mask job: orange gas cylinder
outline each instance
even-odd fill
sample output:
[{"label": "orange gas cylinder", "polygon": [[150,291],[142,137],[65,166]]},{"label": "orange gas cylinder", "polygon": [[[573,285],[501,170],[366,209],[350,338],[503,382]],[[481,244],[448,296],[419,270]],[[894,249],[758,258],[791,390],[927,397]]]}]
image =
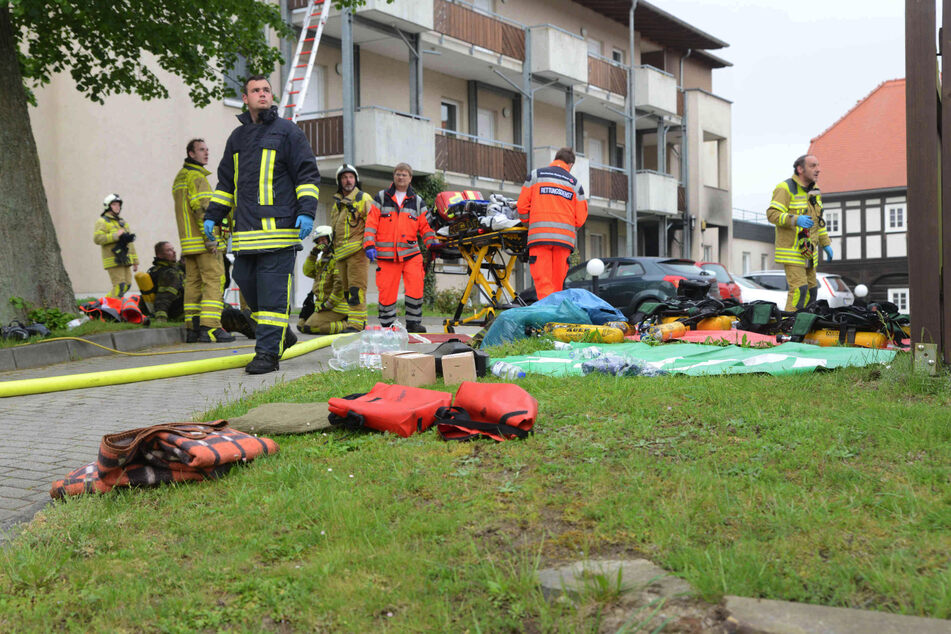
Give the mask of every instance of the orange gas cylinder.
[{"label": "orange gas cylinder", "polygon": [[698,330],[731,330],[734,322],[738,319],[733,316],[716,316],[699,321],[695,329]]},{"label": "orange gas cylinder", "polygon": [[643,337],[644,340],[665,341],[681,336],[687,332],[688,328],[682,321],[664,323],[659,325],[651,326]]},{"label": "orange gas cylinder", "polygon": [[[839,340],[839,331],[830,329],[821,329],[808,333],[804,338],[802,342],[825,347],[840,345]],[[884,334],[876,332],[856,332],[853,346],[859,347],[872,348],[887,348],[888,340]]]}]

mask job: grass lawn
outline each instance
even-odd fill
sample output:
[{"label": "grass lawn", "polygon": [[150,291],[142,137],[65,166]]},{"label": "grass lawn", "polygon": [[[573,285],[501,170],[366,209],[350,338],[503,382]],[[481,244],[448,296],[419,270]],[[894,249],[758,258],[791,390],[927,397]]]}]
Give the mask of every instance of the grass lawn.
[{"label": "grass lawn", "polygon": [[[0,630],[190,631],[597,631],[600,616],[618,598],[610,592],[591,594],[577,603],[545,601],[534,583],[534,570],[584,558],[646,557],[690,582],[707,602],[733,594],[951,619],[951,381],[909,376],[907,355],[888,368],[876,367],[785,377],[759,375],[640,378],[589,377],[569,379],[530,376],[519,382],[541,402],[535,436],[523,442],[445,443],[433,431],[410,438],[343,432],[277,438],[281,453],[233,471],[221,481],[75,498],[46,510],[0,553]],[[206,418],[236,416],[265,401],[315,402],[370,389],[379,375],[366,371],[312,375],[216,408]]]}]

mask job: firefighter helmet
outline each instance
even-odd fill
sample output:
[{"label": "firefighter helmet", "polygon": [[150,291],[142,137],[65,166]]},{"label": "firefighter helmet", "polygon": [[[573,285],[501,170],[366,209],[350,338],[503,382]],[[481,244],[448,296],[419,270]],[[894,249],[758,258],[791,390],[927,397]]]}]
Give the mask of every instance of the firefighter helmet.
[{"label": "firefighter helmet", "polygon": [[360,188],[361,186],[359,174],[354,166],[344,163],[336,170],[336,182],[339,190],[341,183],[341,176],[345,173],[351,173],[355,176],[356,188]]},{"label": "firefighter helmet", "polygon": [[333,230],[331,226],[325,225],[316,226],[313,232],[313,238],[315,242],[321,237],[325,237],[332,242],[332,236]]},{"label": "firefighter helmet", "polygon": [[112,202],[119,202],[121,207],[123,201],[122,200],[119,194],[114,193],[106,196],[103,201],[104,210],[109,210]]}]

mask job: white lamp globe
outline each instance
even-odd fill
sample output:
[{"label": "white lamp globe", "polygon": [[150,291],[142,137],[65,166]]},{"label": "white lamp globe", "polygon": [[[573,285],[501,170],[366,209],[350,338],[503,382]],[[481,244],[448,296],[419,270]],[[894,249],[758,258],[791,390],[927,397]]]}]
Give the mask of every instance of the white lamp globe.
[{"label": "white lamp globe", "polygon": [[605,264],[600,258],[594,258],[589,260],[586,266],[587,273],[590,275],[595,277],[603,274],[605,269]]},{"label": "white lamp globe", "polygon": [[860,284],[855,287],[854,291],[854,295],[859,298],[863,298],[867,296],[869,291],[867,286],[863,284]]}]

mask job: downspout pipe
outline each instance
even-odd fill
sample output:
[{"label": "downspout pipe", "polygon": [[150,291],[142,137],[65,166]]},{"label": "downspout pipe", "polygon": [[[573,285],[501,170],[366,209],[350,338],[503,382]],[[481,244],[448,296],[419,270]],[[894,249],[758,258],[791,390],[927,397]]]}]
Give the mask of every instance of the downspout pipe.
[{"label": "downspout pipe", "polygon": [[684,60],[692,54],[693,49],[691,48],[680,58],[679,87],[683,100],[683,112],[681,126],[682,131],[681,171],[681,179],[683,183],[685,194],[683,257],[692,258],[692,230],[691,223],[693,219],[690,213],[690,205],[691,201],[689,181],[690,171],[689,166],[688,133],[688,106],[686,94],[684,88]]},{"label": "downspout pipe", "polygon": [[629,257],[637,256],[637,190],[636,186],[637,168],[635,86],[634,68],[635,52],[635,10],[637,6],[638,0],[632,0],[629,12],[629,17],[628,90],[625,143],[628,159],[627,163],[628,191],[626,242],[626,252]]}]

